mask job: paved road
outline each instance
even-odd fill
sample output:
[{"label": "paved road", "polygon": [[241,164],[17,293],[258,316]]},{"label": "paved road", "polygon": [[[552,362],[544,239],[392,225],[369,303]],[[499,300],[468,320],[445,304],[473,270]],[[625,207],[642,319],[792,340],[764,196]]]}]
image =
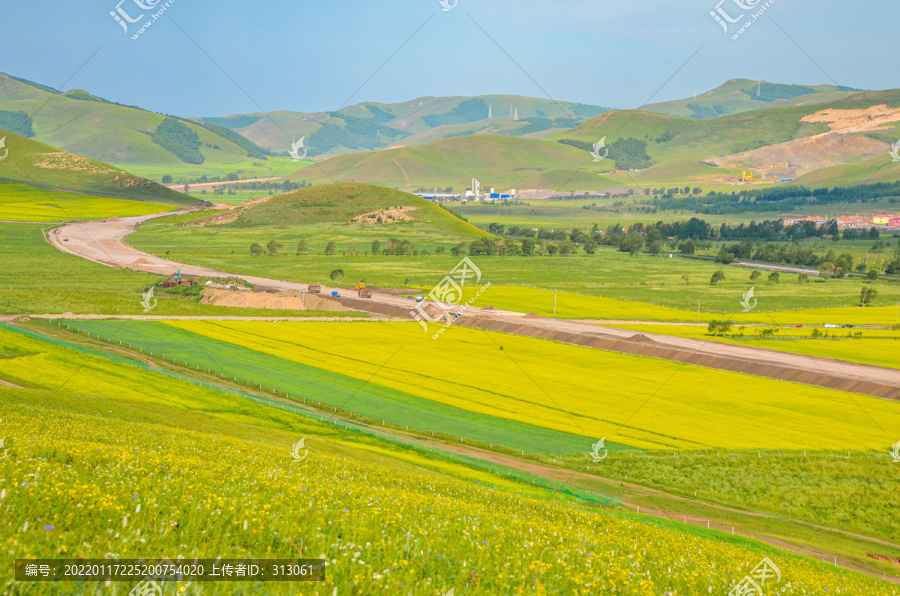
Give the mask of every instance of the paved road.
[{"label": "paved road", "polygon": [[[526,318],[524,313],[496,310],[487,310],[471,307],[465,314],[495,324],[514,323],[515,329],[509,332],[525,335],[531,330],[579,336],[594,336],[627,340],[639,336],[653,341],[661,346],[690,351],[692,355],[722,357],[754,365],[786,367],[826,378],[878,384],[887,387],[900,388],[900,370],[715,342],[649,333],[637,334],[633,331],[601,326],[590,322],[545,318]],[[49,233],[50,242],[62,251],[106,265],[171,276],[180,269],[183,275],[214,277],[238,277],[258,286],[302,292],[308,291],[309,284],[232,273],[169,260],[137,250],[123,241],[144,222],[170,213],[67,224]],[[407,316],[412,306],[409,300],[386,293],[376,293],[370,301],[357,300],[352,290],[322,286],[322,295],[328,295],[333,291],[354,295],[353,299],[344,299],[341,303],[355,309],[372,311],[389,316]],[[781,378],[776,374],[757,370],[754,374]],[[564,336],[557,341],[568,341]]]}]

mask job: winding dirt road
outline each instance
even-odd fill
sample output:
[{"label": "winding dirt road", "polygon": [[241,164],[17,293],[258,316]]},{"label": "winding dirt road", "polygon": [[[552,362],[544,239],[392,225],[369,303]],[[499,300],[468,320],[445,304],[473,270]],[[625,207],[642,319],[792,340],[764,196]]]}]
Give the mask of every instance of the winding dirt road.
[{"label": "winding dirt road", "polygon": [[[541,338],[593,348],[678,361],[683,363],[832,388],[891,399],[900,399],[900,370],[795,354],[653,333],[642,333],[602,326],[591,322],[539,317],[522,313],[471,307],[454,324],[484,330]],[[308,292],[309,284],[232,273],[168,260],[133,248],[123,240],[147,221],[173,213],[168,213],[67,224],[50,232],[49,241],[60,250],[104,265],[171,276],[181,269],[183,275],[213,277],[239,277],[256,286],[292,291]],[[336,299],[349,308],[395,318],[411,319],[411,302],[399,296],[375,291],[373,297],[367,300],[344,296]],[[322,294],[328,296],[334,291],[346,294],[353,290],[322,286]]]}]

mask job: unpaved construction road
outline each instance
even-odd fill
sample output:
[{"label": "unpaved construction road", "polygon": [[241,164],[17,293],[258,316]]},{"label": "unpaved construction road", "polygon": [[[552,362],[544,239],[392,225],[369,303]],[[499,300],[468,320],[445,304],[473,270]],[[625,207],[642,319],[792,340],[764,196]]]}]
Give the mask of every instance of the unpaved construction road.
[{"label": "unpaved construction road", "polygon": [[[892,399],[900,399],[900,370],[715,342],[650,333],[643,333],[606,327],[588,322],[548,318],[507,311],[470,308],[453,324],[472,328],[546,339],[592,348],[671,360],[689,364],[820,386]],[[136,230],[143,222],[172,213],[73,223],[54,230],[49,234],[49,241],[60,250],[104,265],[173,276],[179,269],[183,275],[210,277],[238,277],[256,286],[292,291],[308,292],[308,284],[232,273],[168,260],[138,250],[126,244],[123,239]],[[372,299],[342,297],[335,299],[350,309],[396,318],[410,319],[411,301],[398,296],[375,291]],[[334,291],[346,294],[353,290],[322,286],[322,296],[328,296]]]}]

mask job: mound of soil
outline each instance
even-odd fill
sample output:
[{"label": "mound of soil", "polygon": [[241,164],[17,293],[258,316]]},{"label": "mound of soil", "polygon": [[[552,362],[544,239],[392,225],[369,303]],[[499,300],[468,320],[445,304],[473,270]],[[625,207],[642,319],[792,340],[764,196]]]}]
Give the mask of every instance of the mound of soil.
[{"label": "mound of soil", "polygon": [[298,292],[281,292],[277,293],[236,291],[213,288],[206,288],[201,293],[201,304],[210,304],[219,306],[281,310],[314,310],[336,312],[346,312],[351,310],[332,300],[312,294],[305,294]]}]

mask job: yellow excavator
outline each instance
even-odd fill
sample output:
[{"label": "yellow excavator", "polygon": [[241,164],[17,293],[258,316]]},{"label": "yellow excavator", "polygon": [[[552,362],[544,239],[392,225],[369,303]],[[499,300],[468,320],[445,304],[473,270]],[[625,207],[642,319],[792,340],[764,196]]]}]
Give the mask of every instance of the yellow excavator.
[{"label": "yellow excavator", "polygon": [[354,288],[354,290],[358,290],[357,291],[366,289],[366,284],[363,282],[359,282]]}]

